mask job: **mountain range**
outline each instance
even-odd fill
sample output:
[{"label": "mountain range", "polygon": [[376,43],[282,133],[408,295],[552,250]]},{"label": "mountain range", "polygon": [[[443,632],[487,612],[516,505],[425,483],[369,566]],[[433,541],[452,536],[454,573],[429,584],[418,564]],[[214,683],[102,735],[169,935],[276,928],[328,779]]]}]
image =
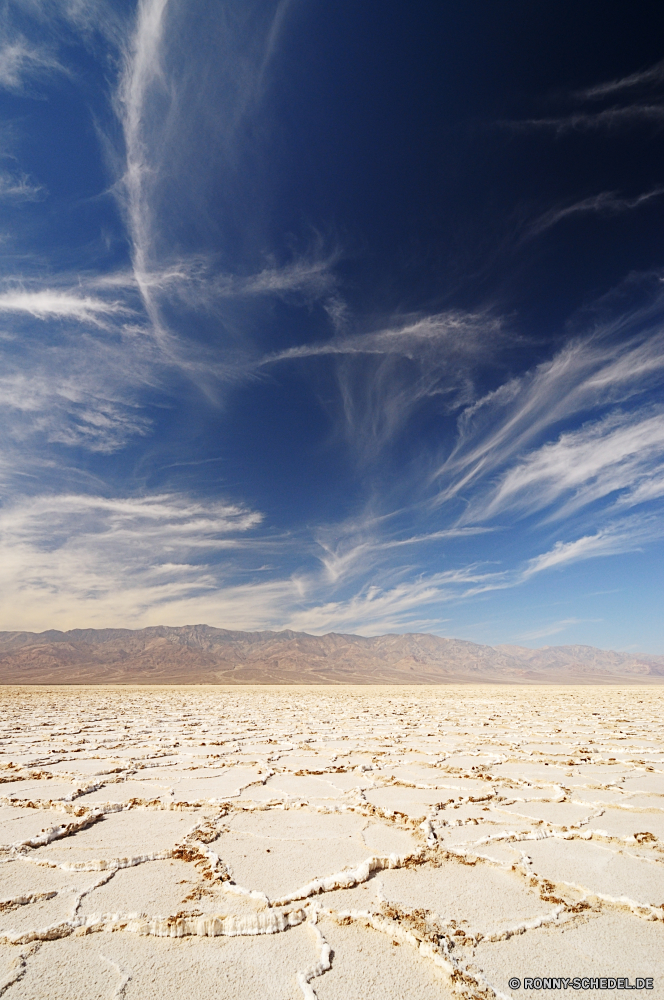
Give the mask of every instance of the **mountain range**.
[{"label": "mountain range", "polygon": [[584,645],[552,646],[534,649],[511,645],[491,646],[428,634],[389,634],[371,637],[333,633],[319,636],[289,630],[248,632],[227,630],[203,625],[174,627],[158,626],[139,629],[94,629],[50,630],[39,633],[15,631],[0,632],[0,684],[91,684],[114,683],[157,684],[336,684],[541,683],[664,683],[664,656],[607,651]]}]

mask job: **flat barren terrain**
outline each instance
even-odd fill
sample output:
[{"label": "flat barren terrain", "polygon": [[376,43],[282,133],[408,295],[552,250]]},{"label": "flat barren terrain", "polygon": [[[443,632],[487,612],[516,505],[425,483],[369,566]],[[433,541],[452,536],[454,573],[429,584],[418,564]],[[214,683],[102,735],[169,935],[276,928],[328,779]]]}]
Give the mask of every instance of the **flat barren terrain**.
[{"label": "flat barren terrain", "polygon": [[0,693],[0,995],[11,1000],[207,1000],[213,998],[252,1000],[421,1000],[439,997],[541,997],[555,977],[554,995],[597,996],[593,979],[654,985],[637,996],[664,997],[664,689],[652,687],[447,686],[435,687],[157,687],[3,688]]}]

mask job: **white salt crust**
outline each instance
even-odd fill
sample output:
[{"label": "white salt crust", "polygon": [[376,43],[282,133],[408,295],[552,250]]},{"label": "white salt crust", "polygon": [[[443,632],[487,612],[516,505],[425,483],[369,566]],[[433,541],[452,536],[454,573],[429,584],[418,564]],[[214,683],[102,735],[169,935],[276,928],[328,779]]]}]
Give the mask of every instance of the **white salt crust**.
[{"label": "white salt crust", "polygon": [[[0,696],[0,997],[35,1000],[173,997],[271,997],[342,1000],[420,996],[481,998],[521,996],[506,984],[510,975],[660,976],[664,973],[664,767],[660,746],[664,692],[653,689],[449,687],[434,688],[159,688],[5,689]],[[630,947],[628,971],[621,942]]]}]

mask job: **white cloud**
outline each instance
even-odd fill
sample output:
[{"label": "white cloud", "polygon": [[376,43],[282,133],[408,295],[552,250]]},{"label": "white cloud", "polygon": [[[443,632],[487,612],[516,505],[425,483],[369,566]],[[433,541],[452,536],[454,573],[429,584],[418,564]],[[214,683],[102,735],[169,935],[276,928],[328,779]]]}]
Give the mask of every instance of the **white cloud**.
[{"label": "white cloud", "polygon": [[636,551],[645,542],[661,536],[663,527],[655,523],[635,518],[600,530],[592,535],[586,535],[569,542],[557,541],[550,550],[528,561],[520,576],[519,582],[525,581],[534,575],[543,571],[594,558]]},{"label": "white cloud", "polygon": [[600,619],[584,619],[572,617],[551,622],[518,635],[514,637],[518,640],[530,641],[558,634],[567,630],[573,625],[589,623],[591,622],[596,623]]},{"label": "white cloud", "polygon": [[22,94],[34,79],[57,73],[68,74],[68,70],[58,60],[52,51],[43,46],[32,44],[26,37],[19,36],[0,44],[0,87]]},{"label": "white cloud", "polygon": [[0,171],[0,199],[9,203],[32,202],[40,200],[46,195],[46,189],[41,185],[33,183],[27,175],[22,173],[14,173],[7,171]]},{"label": "white cloud", "polygon": [[615,506],[634,506],[649,502],[664,497],[664,474],[663,470],[658,470],[645,477],[637,478],[634,484],[617,498]]},{"label": "white cloud", "polygon": [[[218,567],[208,561],[218,552],[232,549],[239,536],[260,524],[261,514],[222,501],[208,504],[169,494],[137,498],[109,498],[69,494],[21,498],[0,510],[0,587],[3,593],[2,621],[7,628],[39,628],[50,622],[63,627],[73,627],[82,621],[120,624],[128,622],[154,623],[161,615],[170,621],[184,610],[197,607],[195,599],[202,598],[208,613],[215,600],[223,606],[223,586]],[[231,602],[247,592],[248,588],[236,587],[230,593]],[[285,585],[264,584],[263,592],[280,591]]]},{"label": "white cloud", "polygon": [[504,575],[499,573],[482,573],[475,567],[467,567],[404,581],[385,587],[369,583],[347,599],[316,603],[290,614],[285,627],[315,633],[334,631],[350,631],[361,634],[372,635],[393,631],[432,630],[443,621],[438,613],[422,619],[423,609],[507,586]]},{"label": "white cloud", "polygon": [[[599,330],[585,341],[579,340],[569,343],[551,360],[483,397],[465,410],[459,422],[459,433],[456,446],[437,471],[436,478],[440,485],[439,503],[461,495],[471,501],[463,521],[483,516],[484,505],[491,502],[496,492],[484,485],[503,470],[522,465],[529,450],[563,423],[584,413],[598,413],[611,404],[623,404],[642,393],[664,375],[664,337],[658,328],[638,336],[631,336],[627,317],[623,323]],[[542,452],[554,461],[561,451]],[[580,466],[576,465],[572,476],[578,473]]]},{"label": "white cloud", "polygon": [[437,530],[418,535],[399,537],[385,530],[385,525],[380,523],[388,518],[365,518],[353,523],[318,529],[315,533],[315,540],[321,551],[317,555],[324,569],[326,578],[330,583],[337,584],[369,573],[382,564],[393,559],[397,550],[415,549],[419,546],[429,546],[440,542],[464,539],[489,532],[493,529],[475,526],[462,528],[456,527]]},{"label": "white cloud", "polygon": [[332,360],[340,394],[341,411],[337,415],[353,448],[365,462],[375,459],[381,451],[403,428],[424,400],[436,397],[441,407],[449,412],[473,398],[473,380],[480,366],[490,363],[504,341],[502,325],[499,319],[486,313],[469,313],[450,311],[426,316],[400,317],[391,325],[372,332],[352,335],[343,334],[324,342],[298,346],[261,359],[260,366],[327,358]]},{"label": "white cloud", "polygon": [[573,432],[563,434],[555,442],[547,443],[510,468],[501,478],[488,502],[482,501],[482,516],[490,518],[509,509],[530,513],[549,507],[563,497],[569,498],[555,516],[562,517],[581,506],[661,476],[664,465],[664,415],[660,413],[639,412],[631,415],[616,413]]},{"label": "white cloud", "polygon": [[561,207],[553,208],[544,213],[529,226],[526,231],[526,237],[531,237],[539,234],[571,216],[581,214],[592,214],[605,215],[616,214],[638,208],[663,194],[664,188],[659,186],[633,198],[622,198],[617,196],[615,192],[604,192]]},{"label": "white cloud", "polygon": [[[270,253],[265,239],[246,241],[244,258],[232,272],[222,265],[227,258],[223,232],[217,240],[218,253],[188,249],[198,228],[207,232],[217,224],[209,217],[210,184],[219,195],[221,175],[232,184],[233,170],[223,173],[234,162],[236,139],[242,122],[257,110],[287,18],[290,0],[283,0],[271,6],[230,2],[208,24],[217,44],[214,51],[201,56],[201,38],[193,35],[185,7],[165,0],[139,0],[133,30],[122,47],[121,71],[114,102],[124,141],[121,175],[114,189],[124,213],[130,242],[134,277],[157,341],[169,361],[211,394],[211,381],[245,376],[252,351],[252,321],[261,334],[263,323],[248,314],[241,300],[253,300],[256,311],[268,297],[308,302],[327,298],[334,289],[333,267],[339,252],[324,252],[322,239],[314,233],[309,250],[289,255]],[[226,336],[228,365],[203,358],[194,334],[204,313],[216,317],[220,336]],[[199,61],[214,57],[215,73],[205,77],[206,86],[201,86]],[[247,204],[240,226],[249,234],[255,206]],[[188,231],[182,241],[177,236],[183,227]]]},{"label": "white cloud", "polygon": [[[46,627],[171,625],[201,622],[232,629],[289,628],[317,632],[348,628],[368,635],[403,628],[432,628],[441,621],[436,605],[510,584],[503,573],[486,573],[473,565],[409,579],[359,584],[349,595],[335,597],[327,579],[311,569],[286,576],[273,569],[265,579],[262,555],[288,548],[301,552],[301,540],[277,539],[256,533],[262,522],[262,514],[234,504],[199,501],[173,494],[123,498],[69,493],[34,497],[20,496],[0,509],[0,588],[4,596],[0,616],[0,628],[39,630]],[[430,618],[421,617],[425,606],[433,608]],[[242,583],[248,572],[253,579]]]},{"label": "white cloud", "polygon": [[[271,364],[282,361],[329,355],[387,355],[394,354],[414,360],[419,360],[428,345],[437,356],[442,350],[446,361],[461,357],[476,360],[479,352],[485,349],[485,338],[498,336],[501,330],[501,320],[481,313],[463,313],[456,310],[445,313],[407,319],[395,326],[364,334],[337,337],[325,342],[298,346],[263,358],[261,364]],[[443,364],[443,358],[437,357],[439,364]]]},{"label": "white cloud", "polygon": [[575,112],[565,116],[502,122],[500,124],[513,130],[536,129],[550,129],[561,135],[566,133],[605,130],[610,131],[643,125],[660,125],[664,120],[664,104],[650,103],[636,103],[629,105],[604,109],[598,112]]},{"label": "white cloud", "polygon": [[122,302],[110,301],[87,295],[79,295],[71,292],[48,289],[30,290],[16,289],[0,293],[0,313],[25,313],[42,320],[59,319],[70,319],[102,326],[104,317],[128,315],[131,311]]},{"label": "white cloud", "polygon": [[294,296],[309,301],[328,296],[334,288],[335,281],[332,269],[339,258],[339,252],[324,254],[321,247],[315,247],[312,252],[281,266],[272,265],[252,274],[215,273],[210,261],[203,257],[182,258],[163,267],[144,272],[141,276],[141,286],[154,295],[158,293],[170,295],[196,309],[214,312],[227,300],[269,297],[290,298]]},{"label": "white cloud", "polygon": [[[85,448],[90,451],[110,453],[125,445],[131,436],[147,434],[151,426],[142,405],[146,390],[158,388],[166,371],[150,337],[141,328],[122,323],[106,328],[104,314],[97,311],[97,302],[91,298],[36,293],[4,302],[8,309],[19,309],[29,320],[29,326],[23,323],[20,335],[9,331],[5,334],[0,372],[0,407],[3,423],[2,451],[12,450],[19,472],[34,463],[40,464],[47,456],[49,442]],[[78,327],[79,320],[89,322],[89,329]],[[47,320],[59,320],[57,330]],[[74,329],[65,320],[77,321]]]},{"label": "white cloud", "polygon": [[[167,85],[162,68],[161,49],[167,0],[139,0],[136,27],[125,57],[124,71],[118,94],[120,119],[123,126],[126,146],[126,170],[124,178],[127,213],[133,243],[135,272],[140,286],[143,275],[149,272],[148,258],[152,240],[152,223],[148,193],[145,189],[154,169],[148,158],[149,154],[145,140],[145,105],[150,90],[155,87],[167,95]],[[146,304],[151,305],[148,297]]]},{"label": "white cloud", "polygon": [[593,86],[577,92],[575,96],[583,100],[601,99],[618,92],[646,85],[658,84],[664,80],[664,61],[661,61],[650,67],[617,79]]}]

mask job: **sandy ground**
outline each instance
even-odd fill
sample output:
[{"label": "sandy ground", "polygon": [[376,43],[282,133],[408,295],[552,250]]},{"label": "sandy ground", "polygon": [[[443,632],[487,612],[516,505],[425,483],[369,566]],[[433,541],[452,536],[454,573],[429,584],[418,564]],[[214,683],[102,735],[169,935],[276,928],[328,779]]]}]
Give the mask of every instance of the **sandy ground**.
[{"label": "sandy ground", "polygon": [[[3,688],[0,697],[0,995],[11,1000],[125,1000],[234,998],[342,1000],[560,996],[564,987],[537,990],[538,977],[652,978],[654,988],[636,995],[664,998],[664,691],[650,688],[444,687],[432,688]],[[568,983],[575,997],[598,995],[593,990]]]}]

